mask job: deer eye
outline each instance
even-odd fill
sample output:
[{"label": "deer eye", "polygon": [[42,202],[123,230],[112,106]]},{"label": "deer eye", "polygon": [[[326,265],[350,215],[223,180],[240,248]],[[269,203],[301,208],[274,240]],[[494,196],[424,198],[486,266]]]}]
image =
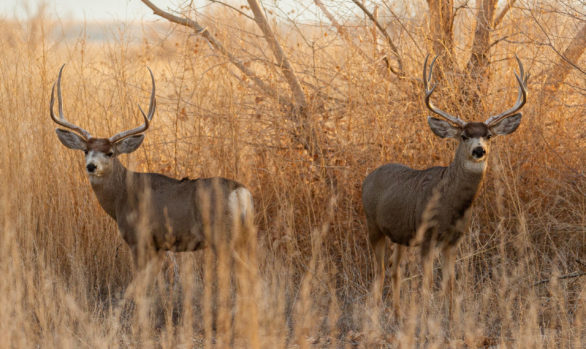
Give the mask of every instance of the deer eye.
[{"label": "deer eye", "polygon": [[463,133],[461,136],[462,141],[465,141],[469,139],[470,138],[465,135]]},{"label": "deer eye", "polygon": [[84,154],[87,155],[88,154],[88,150],[86,150],[88,149],[84,150]]},{"label": "deer eye", "polygon": [[106,154],[107,157],[111,157],[115,154],[113,152],[109,152],[107,153]]},{"label": "deer eye", "polygon": [[491,133],[490,135],[489,133],[486,137],[487,140],[491,139],[492,137]]}]

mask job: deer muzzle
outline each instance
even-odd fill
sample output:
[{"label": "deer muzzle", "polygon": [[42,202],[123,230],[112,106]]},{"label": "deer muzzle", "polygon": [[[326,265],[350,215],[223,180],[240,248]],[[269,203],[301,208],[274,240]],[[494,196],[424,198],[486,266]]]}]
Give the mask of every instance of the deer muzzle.
[{"label": "deer muzzle", "polygon": [[479,146],[472,150],[472,156],[476,159],[480,159],[484,157],[486,153],[486,151],[483,147]]}]

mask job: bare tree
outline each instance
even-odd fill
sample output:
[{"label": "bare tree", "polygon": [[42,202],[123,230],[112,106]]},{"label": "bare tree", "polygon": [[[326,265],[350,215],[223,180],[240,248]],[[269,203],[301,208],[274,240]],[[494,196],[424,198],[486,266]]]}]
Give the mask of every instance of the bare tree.
[{"label": "bare tree", "polygon": [[[433,53],[437,55],[445,55],[444,63],[444,69],[451,71],[456,71],[456,64],[454,46],[454,35],[453,28],[455,16],[454,4],[454,0],[427,0],[429,8],[429,31],[432,43],[431,45]],[[441,79],[442,75],[440,66],[438,71],[439,75],[438,78]]]},{"label": "bare tree", "polygon": [[355,5],[374,23],[376,27],[381,33],[384,37],[386,42],[394,56],[397,66],[396,70],[389,63],[389,69],[395,74],[401,77],[404,76],[404,72],[403,63],[398,48],[395,44],[386,30],[377,18],[377,16],[372,12],[368,10],[364,4],[357,0],[352,0]]},{"label": "bare tree", "polygon": [[231,52],[199,22],[193,19],[175,15],[160,8],[148,0],[140,0],[157,15],[171,22],[191,28],[209,42],[214,49],[225,57],[246,76],[253,81],[255,87],[261,92],[275,100],[287,110],[290,118],[297,126],[300,131],[294,137],[308,152],[313,159],[320,163],[324,161],[322,149],[319,144],[317,133],[310,119],[310,113],[305,93],[297,76],[287,56],[278,41],[276,36],[270,26],[262,8],[258,0],[247,0],[248,5],[253,13],[253,19],[259,28],[275,59],[275,64],[280,70],[291,92],[292,96],[288,97],[265,82],[252,70],[245,65],[238,57]]},{"label": "bare tree", "polygon": [[463,93],[467,93],[467,102],[473,103],[475,108],[481,108],[479,96],[486,96],[490,80],[489,72],[490,58],[490,50],[493,45],[491,41],[491,35],[496,28],[502,21],[507,13],[515,2],[515,0],[509,0],[497,16],[497,10],[498,0],[479,0],[476,18],[476,26],[471,51],[466,70],[468,75],[467,84],[467,88],[463,89]]},{"label": "bare tree", "polygon": [[321,0],[314,0],[315,4],[328,19],[334,27],[342,39],[356,52],[364,59],[367,61],[373,61],[364,50],[356,44],[344,26],[340,24],[334,15],[324,4]]}]

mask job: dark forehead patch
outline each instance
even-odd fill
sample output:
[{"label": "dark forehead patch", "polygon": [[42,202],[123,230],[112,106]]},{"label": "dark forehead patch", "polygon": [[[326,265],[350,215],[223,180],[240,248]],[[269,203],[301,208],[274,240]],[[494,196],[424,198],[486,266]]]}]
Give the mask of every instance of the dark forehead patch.
[{"label": "dark forehead patch", "polygon": [[88,149],[100,152],[106,153],[110,151],[112,147],[112,145],[110,141],[106,138],[92,138],[87,142],[88,146]]},{"label": "dark forehead patch", "polygon": [[474,138],[475,137],[485,137],[489,134],[489,130],[488,128],[484,123],[480,122],[469,122],[464,128],[464,134],[468,137]]}]

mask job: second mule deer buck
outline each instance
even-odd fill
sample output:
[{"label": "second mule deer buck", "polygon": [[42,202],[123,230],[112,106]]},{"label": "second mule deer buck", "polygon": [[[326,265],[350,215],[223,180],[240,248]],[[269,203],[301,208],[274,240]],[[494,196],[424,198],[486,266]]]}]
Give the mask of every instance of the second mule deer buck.
[{"label": "second mule deer buck", "polygon": [[215,236],[206,236],[206,228],[213,233],[229,233],[236,219],[241,219],[243,223],[250,222],[254,216],[252,197],[249,191],[240,183],[224,178],[183,179],[177,180],[158,173],[140,173],[129,170],[117,159],[118,155],[134,152],[142,143],[155,111],[156,106],[154,77],[150,69],[152,88],[148,115],[138,106],[144,119],[144,125],[122,132],[108,138],[95,138],[87,131],[67,121],[64,117],[61,92],[62,65],[56,84],[57,90],[59,116],[54,115],[54,83],[50,103],[50,114],[53,121],[66,129],[58,128],[56,132],[59,139],[66,147],[83,151],[85,155],[85,165],[90,184],[103,210],[116,221],[121,236],[131,249],[136,267],[144,268],[148,262],[154,259],[158,262],[161,251],[171,251],[178,252],[199,250],[208,245],[214,246]]},{"label": "second mule deer buck", "polygon": [[526,86],[527,80],[521,62],[517,57],[520,75],[515,74],[518,82],[518,99],[513,107],[482,122],[466,122],[437,108],[430,100],[436,85],[430,86],[436,57],[432,61],[427,75],[428,56],[425,60],[423,71],[423,79],[425,91],[425,102],[429,110],[443,118],[428,117],[428,123],[432,131],[441,138],[454,138],[459,142],[454,159],[448,167],[433,167],[422,170],[416,170],[400,164],[386,164],[376,169],[366,177],[363,183],[362,199],[367,222],[369,240],[375,255],[375,296],[381,298],[385,272],[385,248],[387,236],[395,245],[391,264],[392,293],[395,312],[399,313],[400,271],[399,266],[404,247],[414,244],[417,231],[422,228],[421,254],[424,265],[430,250],[436,242],[442,247],[443,257],[443,277],[444,291],[453,280],[453,249],[467,228],[471,205],[477,194],[486,170],[489,147],[488,140],[495,136],[510,134],[518,128],[522,115],[518,112],[526,102],[527,93]]}]

